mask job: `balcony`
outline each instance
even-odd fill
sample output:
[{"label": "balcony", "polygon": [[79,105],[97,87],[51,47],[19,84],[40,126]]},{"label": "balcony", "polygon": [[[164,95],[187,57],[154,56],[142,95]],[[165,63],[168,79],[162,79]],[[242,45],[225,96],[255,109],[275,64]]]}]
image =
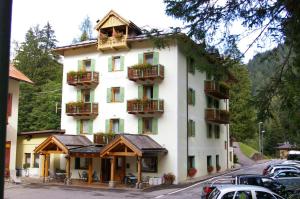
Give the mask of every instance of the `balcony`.
[{"label": "balcony", "polygon": [[145,65],[139,65],[131,67],[128,68],[128,79],[135,82],[142,84],[151,84],[155,83],[160,82],[164,79],[164,66],[157,64],[159,65],[149,65],[143,66]]},{"label": "balcony", "polygon": [[229,88],[225,85],[223,83],[219,83],[215,81],[211,80],[206,80],[204,86],[205,93],[206,95],[215,97],[219,99],[229,99]]},{"label": "balcony", "polygon": [[97,133],[95,134],[94,135],[94,144],[101,145],[105,145],[107,144],[115,138],[118,134],[106,133]]},{"label": "balcony", "polygon": [[129,47],[127,43],[127,37],[128,36],[124,35],[120,37],[110,36],[112,37],[104,37],[98,39],[98,45],[97,49],[102,51],[111,50],[128,49],[129,49]]},{"label": "balcony", "polygon": [[136,100],[128,100],[127,103],[127,112],[130,114],[134,114],[140,116],[146,117],[153,116],[157,116],[161,115],[164,111],[164,101],[162,100],[148,99],[144,100],[138,99],[134,99]]},{"label": "balcony", "polygon": [[80,71],[76,72],[69,72],[67,75],[67,83],[70,85],[78,87],[93,88],[97,86],[99,82],[99,74],[98,72],[84,71]]},{"label": "balcony", "polygon": [[73,116],[82,119],[88,119],[95,118],[98,114],[98,103],[94,103],[86,102],[88,103],[82,102],[71,102],[66,104],[66,114],[69,116]]},{"label": "balcony", "polygon": [[208,122],[216,123],[221,124],[228,124],[230,120],[230,118],[229,111],[225,110],[216,109],[212,108],[205,110],[205,120]]}]

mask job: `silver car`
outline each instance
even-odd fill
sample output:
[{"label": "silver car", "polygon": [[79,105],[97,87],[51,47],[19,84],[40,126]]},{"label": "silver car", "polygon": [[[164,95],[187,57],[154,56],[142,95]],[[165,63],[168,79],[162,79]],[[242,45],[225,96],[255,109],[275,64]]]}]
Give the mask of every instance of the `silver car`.
[{"label": "silver car", "polygon": [[284,199],[284,198],[266,188],[257,186],[247,185],[220,185],[215,188],[211,193],[208,198],[209,199]]}]

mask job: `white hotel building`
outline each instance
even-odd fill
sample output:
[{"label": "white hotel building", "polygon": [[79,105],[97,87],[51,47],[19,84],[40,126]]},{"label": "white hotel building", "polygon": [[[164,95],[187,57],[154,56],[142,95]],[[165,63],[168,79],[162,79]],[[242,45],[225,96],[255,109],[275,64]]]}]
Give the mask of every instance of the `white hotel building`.
[{"label": "white hotel building", "polygon": [[[93,158],[92,167],[102,181],[123,181],[124,176],[129,174],[137,175],[141,173],[143,180],[146,176],[153,177],[160,177],[167,173],[175,174],[175,183],[179,183],[188,179],[188,169],[194,167],[197,171],[194,177],[198,177],[225,170],[232,167],[232,149],[229,145],[229,118],[228,105],[229,91],[227,86],[208,78],[205,72],[200,72],[192,67],[192,58],[186,57],[176,39],[169,43],[168,47],[161,49],[157,49],[149,38],[145,37],[134,23],[123,18],[111,10],[96,26],[99,36],[98,40],[89,41],[57,48],[56,51],[63,56],[63,77],[61,123],[61,128],[66,130],[66,134],[83,135],[93,142],[100,144],[105,144],[104,136],[114,134],[135,134],[129,142],[123,140],[113,149],[109,149],[108,144],[102,148],[98,158]],[[70,168],[73,178],[77,177],[76,169],[84,168],[85,162],[85,156],[71,160]],[[144,137],[151,138],[148,145],[158,145],[159,150],[153,146],[148,152],[142,151],[140,156],[135,156],[131,154],[139,154],[132,147],[142,148]],[[142,163],[137,165],[137,159]]]}]

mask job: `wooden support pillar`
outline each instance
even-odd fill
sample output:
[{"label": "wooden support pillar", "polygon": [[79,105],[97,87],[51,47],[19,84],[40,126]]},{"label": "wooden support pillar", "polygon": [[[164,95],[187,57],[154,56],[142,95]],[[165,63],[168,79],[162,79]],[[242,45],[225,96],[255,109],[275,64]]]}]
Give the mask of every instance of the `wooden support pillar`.
[{"label": "wooden support pillar", "polygon": [[90,158],[89,159],[88,174],[88,184],[91,184],[93,179],[92,180],[93,170],[93,161],[92,160],[94,159]]},{"label": "wooden support pillar", "polygon": [[69,180],[71,176],[70,175],[70,171],[71,157],[68,155],[67,154],[66,161],[66,170],[67,176],[66,176]]},{"label": "wooden support pillar", "polygon": [[137,159],[138,163],[138,171],[137,182],[138,184],[141,183],[141,175],[142,177],[141,173],[142,175],[141,166],[141,158],[139,155]]},{"label": "wooden support pillar", "polygon": [[49,175],[49,170],[48,172],[49,168],[49,164],[50,154],[47,154],[46,152],[45,157],[45,165],[44,163],[45,167],[45,172],[44,170],[45,177],[48,177]]},{"label": "wooden support pillar", "polygon": [[114,181],[115,177],[115,168],[116,160],[116,156],[113,156],[111,160],[111,177],[110,181]]}]

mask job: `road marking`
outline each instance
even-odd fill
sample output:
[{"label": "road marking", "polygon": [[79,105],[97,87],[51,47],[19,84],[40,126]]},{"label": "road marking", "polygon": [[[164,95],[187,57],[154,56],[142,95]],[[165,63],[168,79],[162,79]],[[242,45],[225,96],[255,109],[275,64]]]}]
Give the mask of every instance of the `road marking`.
[{"label": "road marking", "polygon": [[160,198],[166,195],[163,195],[165,194],[154,197],[156,198]]}]

